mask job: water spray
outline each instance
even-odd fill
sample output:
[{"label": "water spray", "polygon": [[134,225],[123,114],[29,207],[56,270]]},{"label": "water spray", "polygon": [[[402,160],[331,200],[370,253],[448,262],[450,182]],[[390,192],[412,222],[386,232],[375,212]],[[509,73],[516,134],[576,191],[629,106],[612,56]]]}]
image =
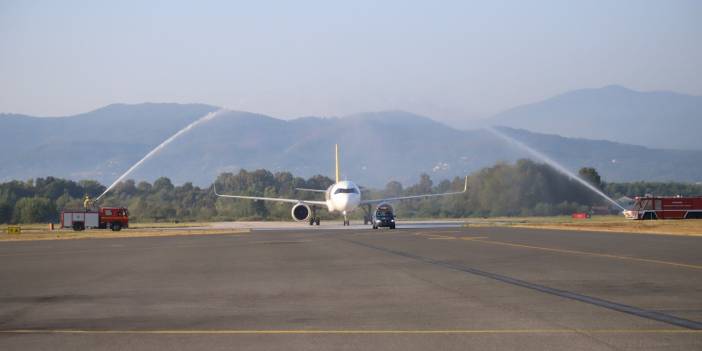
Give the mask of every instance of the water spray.
[{"label": "water spray", "polygon": [[594,186],[581,178],[566,168],[544,154],[509,136],[491,127],[485,128],[490,132],[502,139],[527,152],[533,156],[546,163],[561,173],[578,182],[619,208],[623,211],[627,210]]},{"label": "water spray", "polygon": [[220,109],[216,111],[211,112],[186,126],[164,141],[152,150],[130,168],[116,180],[99,196],[93,201],[96,202],[112,189],[120,182],[131,173],[147,160],[158,153],[174,140],[181,136],[200,124],[211,120],[219,116],[223,113],[228,111],[225,109]]}]

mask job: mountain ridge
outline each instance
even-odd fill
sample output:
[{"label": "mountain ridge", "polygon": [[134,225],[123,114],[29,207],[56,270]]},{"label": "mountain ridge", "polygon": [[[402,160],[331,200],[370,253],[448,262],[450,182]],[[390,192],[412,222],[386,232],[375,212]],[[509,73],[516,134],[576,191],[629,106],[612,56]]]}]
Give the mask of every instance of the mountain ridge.
[{"label": "mountain ridge", "polygon": [[702,96],[684,94],[668,91],[637,91],[618,85],[609,85],[604,87],[573,90],[541,101],[512,108],[485,119],[480,123],[491,125],[525,129],[536,132],[592,139],[603,139],[656,148],[675,149],[702,150],[702,140],[694,127],[702,124]]},{"label": "mountain ridge", "polygon": [[[511,162],[529,155],[512,147],[485,130],[458,130],[424,116],[398,110],[361,113],[343,117],[304,117],[286,120],[244,111],[227,111],[217,118],[193,129],[146,163],[129,178],[151,180],[166,175],[176,183],[209,184],[220,172],[264,168],[274,171],[289,171],[298,176],[333,175],[333,144],[340,143],[343,175],[367,186],[381,187],[390,180],[398,180],[405,184],[414,183],[421,173],[429,173],[435,181],[464,175],[501,161]],[[118,104],[79,115],[62,118],[0,117],[0,148],[13,151],[0,156],[0,180],[53,176],[75,179],[90,178],[109,184],[154,147],[194,120],[219,108],[201,104]],[[702,180],[702,152],[655,149],[606,141],[568,138],[516,129],[503,129],[506,133],[538,149],[574,170],[584,166],[595,166],[607,181],[640,180],[672,180],[694,182]]]}]

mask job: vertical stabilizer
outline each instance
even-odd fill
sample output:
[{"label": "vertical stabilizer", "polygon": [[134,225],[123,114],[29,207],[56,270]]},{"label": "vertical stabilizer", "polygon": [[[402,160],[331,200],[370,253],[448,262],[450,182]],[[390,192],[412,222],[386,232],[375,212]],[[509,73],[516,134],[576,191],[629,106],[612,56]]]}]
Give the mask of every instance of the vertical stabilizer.
[{"label": "vertical stabilizer", "polygon": [[339,161],[339,148],[338,144],[335,144],[335,177],[337,184],[340,180],[340,176]]}]

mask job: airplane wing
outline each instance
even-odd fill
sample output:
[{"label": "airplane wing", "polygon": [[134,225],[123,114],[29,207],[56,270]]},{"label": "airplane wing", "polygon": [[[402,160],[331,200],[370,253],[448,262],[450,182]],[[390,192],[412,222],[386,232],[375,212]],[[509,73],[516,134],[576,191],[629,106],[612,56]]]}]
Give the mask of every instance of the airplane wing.
[{"label": "airplane wing", "polygon": [[428,194],[407,196],[387,198],[381,199],[367,200],[363,200],[359,203],[362,205],[371,204],[378,204],[386,202],[391,202],[403,200],[424,198],[433,197],[452,195],[461,194],[467,192],[468,186],[468,178],[466,175],[464,187],[463,191],[455,192],[451,192],[436,194]]},{"label": "airplane wing", "polygon": [[260,197],[252,196],[231,195],[221,194],[218,193],[215,184],[214,189],[215,195],[222,197],[244,199],[259,201],[273,201],[278,202],[297,203],[301,203],[311,205],[321,205],[326,206],[326,201],[304,200],[299,199],[279,198]]},{"label": "airplane wing", "polygon": [[300,188],[295,188],[295,190],[299,191],[316,192],[322,193],[326,193],[326,190],[318,189]]}]

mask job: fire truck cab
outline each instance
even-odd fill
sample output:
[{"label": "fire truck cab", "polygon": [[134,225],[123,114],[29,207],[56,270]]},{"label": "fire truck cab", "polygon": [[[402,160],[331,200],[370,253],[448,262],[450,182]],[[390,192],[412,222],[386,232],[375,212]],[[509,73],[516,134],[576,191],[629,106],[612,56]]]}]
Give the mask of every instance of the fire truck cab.
[{"label": "fire truck cab", "polygon": [[627,219],[642,220],[665,219],[702,219],[702,196],[692,197],[683,197],[679,196],[673,197],[664,197],[646,196],[644,197],[636,197],[632,209],[624,211],[624,215]]}]

